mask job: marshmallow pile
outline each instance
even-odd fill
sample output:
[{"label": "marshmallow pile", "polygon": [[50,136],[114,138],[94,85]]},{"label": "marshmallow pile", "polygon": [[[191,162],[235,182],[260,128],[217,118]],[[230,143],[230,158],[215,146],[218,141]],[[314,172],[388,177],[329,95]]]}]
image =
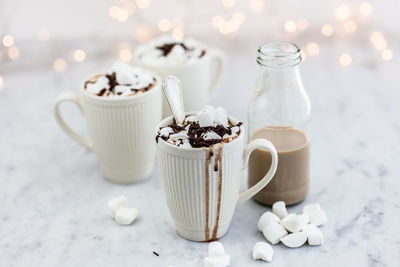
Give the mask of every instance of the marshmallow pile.
[{"label": "marshmallow pile", "polygon": [[164,35],[154,39],[143,45],[139,46],[135,52],[135,55],[141,59],[145,64],[150,65],[182,65],[188,63],[195,62],[202,58],[206,52],[204,45],[197,41],[193,39],[188,38],[178,41],[172,37],[168,35]]},{"label": "marshmallow pile", "polygon": [[111,68],[111,69],[104,74],[98,75],[85,83],[85,88],[89,93],[100,96],[112,98],[131,96],[143,93],[151,88],[155,83],[155,77],[150,72],[138,67],[134,67],[122,62],[116,62]]},{"label": "marshmallow pile", "polygon": [[[240,131],[239,125],[234,126],[229,124],[226,110],[221,107],[214,108],[214,107],[207,105],[205,108],[194,115],[187,116],[184,121],[183,125],[176,125],[175,127],[171,125],[164,127],[159,130],[158,136],[170,143],[185,148],[193,147],[190,141],[189,135],[194,128],[192,127],[204,127],[204,131],[192,137],[195,139],[200,140],[204,143],[208,143],[213,144],[223,142],[228,142],[234,140],[239,135]],[[221,127],[223,128],[221,132]]]},{"label": "marshmallow pile", "polygon": [[208,252],[208,256],[204,258],[203,265],[205,267],[224,267],[229,266],[230,262],[230,256],[226,254],[225,253],[224,249],[223,244],[217,241],[216,241],[209,243]]},{"label": "marshmallow pile", "polygon": [[288,247],[295,248],[300,247],[308,241],[309,245],[323,245],[323,236],[321,231],[318,227],[327,223],[327,218],[326,214],[318,203],[307,204],[303,209],[303,213],[301,214],[287,213],[286,207],[284,201],[278,201],[272,205],[272,212],[267,211],[262,215],[257,224],[258,230],[263,232],[264,237],[273,245],[277,244],[281,242]]},{"label": "marshmallow pile", "polygon": [[124,196],[120,196],[110,200],[108,203],[108,207],[109,207],[111,212],[110,214],[111,216],[118,224],[123,225],[128,225],[132,224],[137,217],[138,216],[138,212],[136,208],[131,208],[127,207],[127,198]]}]

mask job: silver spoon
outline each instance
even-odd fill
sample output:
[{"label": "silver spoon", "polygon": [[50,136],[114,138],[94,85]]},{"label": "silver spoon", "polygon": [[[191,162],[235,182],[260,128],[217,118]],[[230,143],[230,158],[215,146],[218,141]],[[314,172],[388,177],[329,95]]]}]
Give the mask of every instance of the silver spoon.
[{"label": "silver spoon", "polygon": [[182,90],[180,86],[180,80],[179,80],[175,77],[171,75],[169,75],[164,79],[163,86],[163,91],[166,97],[166,98],[171,110],[177,124],[183,124],[185,117],[183,98]]}]

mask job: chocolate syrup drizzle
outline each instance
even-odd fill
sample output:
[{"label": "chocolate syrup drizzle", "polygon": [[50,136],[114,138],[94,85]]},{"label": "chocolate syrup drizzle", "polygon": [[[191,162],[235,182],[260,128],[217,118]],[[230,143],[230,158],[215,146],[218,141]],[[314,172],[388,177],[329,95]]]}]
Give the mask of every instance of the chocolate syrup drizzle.
[{"label": "chocolate syrup drizzle", "polygon": [[[156,49],[161,50],[162,54],[162,56],[166,57],[170,54],[172,50],[176,45],[180,45],[185,51],[193,51],[194,49],[195,48],[190,48],[185,45],[184,43],[180,42],[174,42],[172,43],[166,43],[160,46],[157,46]],[[200,53],[199,58],[203,57],[205,55],[206,51],[204,49],[201,51],[201,55]]]},{"label": "chocolate syrup drizzle", "polygon": [[108,79],[109,89],[104,88],[96,95],[98,96],[102,96],[111,94],[120,95],[123,93],[121,92],[115,93],[115,87],[119,85],[130,86],[132,86],[132,88],[130,88],[131,91],[136,93],[139,92],[145,92],[149,90],[154,87],[156,80],[157,79],[153,78],[153,82],[147,86],[142,88],[134,88],[133,89],[133,85],[129,84],[119,84],[117,81],[115,72],[110,73],[112,74],[105,73],[107,74],[98,75],[94,76],[91,80],[86,81],[84,84],[84,88],[86,89],[88,84],[92,84],[96,82],[99,77],[103,75]]},{"label": "chocolate syrup drizzle", "polygon": [[[190,145],[194,148],[206,147],[210,147],[218,143],[227,142],[222,139],[210,139],[206,140],[203,138],[203,134],[207,132],[212,131],[219,135],[222,138],[226,134],[230,135],[232,132],[232,127],[237,126],[239,127],[243,124],[240,122],[236,125],[229,125],[227,128],[222,125],[213,126],[207,127],[200,127],[199,122],[186,122],[181,126],[176,124],[175,120],[174,123],[167,126],[172,128],[173,132],[169,135],[183,131],[187,125],[190,125],[189,129],[187,133]],[[166,141],[170,138],[168,137],[158,134],[156,137],[156,141],[158,144],[158,139],[160,138]]]}]

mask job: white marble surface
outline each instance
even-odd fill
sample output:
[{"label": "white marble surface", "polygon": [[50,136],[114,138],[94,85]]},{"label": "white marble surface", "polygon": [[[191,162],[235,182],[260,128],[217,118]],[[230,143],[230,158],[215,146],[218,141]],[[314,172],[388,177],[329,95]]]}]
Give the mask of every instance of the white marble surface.
[{"label": "white marble surface", "polygon": [[[6,87],[0,94],[0,266],[191,266],[200,266],[207,252],[207,244],[187,241],[177,236],[164,199],[157,168],[148,181],[127,186],[108,183],[102,176],[94,155],[75,143],[62,132],[53,118],[52,106],[58,94],[66,90],[78,90],[80,79],[96,69],[107,67],[115,59],[105,56],[68,66],[66,73],[56,73],[43,63],[3,64],[1,68]],[[348,68],[340,67],[334,54],[336,48],[333,44],[322,47],[320,57],[306,59],[302,69],[304,82],[313,103],[311,190],[305,202],[289,209],[298,212],[305,203],[319,201],[327,212],[329,223],[322,228],[325,238],[324,246],[290,249],[279,245],[274,247],[275,255],[271,266],[400,266],[400,199],[400,104],[399,59],[384,63],[358,61]],[[246,100],[256,77],[256,65],[253,51],[247,52],[238,49],[228,51],[230,62],[227,75],[220,89],[211,100],[212,104],[225,106],[230,113],[245,121]],[[259,216],[268,209],[251,200],[237,208],[230,230],[221,240],[232,260],[231,266],[254,266],[269,265],[251,260],[251,251],[254,243],[264,239],[255,227]],[[132,226],[121,227],[109,218],[106,203],[110,198],[121,194],[126,195],[131,205],[138,208],[140,217]],[[63,110],[69,122],[84,133],[85,129],[83,119],[75,107],[64,105]],[[355,47],[354,54],[363,52]],[[160,257],[153,255],[152,251],[158,252]]]}]

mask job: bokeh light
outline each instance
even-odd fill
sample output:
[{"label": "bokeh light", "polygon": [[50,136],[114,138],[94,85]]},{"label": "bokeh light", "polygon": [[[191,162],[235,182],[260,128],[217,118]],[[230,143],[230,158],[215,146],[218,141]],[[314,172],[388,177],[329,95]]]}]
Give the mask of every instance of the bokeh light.
[{"label": "bokeh light", "polygon": [[357,29],[357,23],[353,20],[347,20],[343,25],[345,31],[349,33],[352,33],[356,31]]},{"label": "bokeh light", "polygon": [[125,62],[127,62],[131,60],[132,58],[132,53],[130,49],[126,48],[122,49],[121,49],[119,53],[120,59],[121,60]]},{"label": "bokeh light", "polygon": [[182,29],[178,28],[174,29],[172,33],[172,37],[177,40],[180,40],[184,37],[184,33]]},{"label": "bokeh light", "polygon": [[66,61],[62,58],[60,58],[56,59],[53,63],[53,69],[58,72],[64,72],[66,70],[67,66],[67,65]]},{"label": "bokeh light", "polygon": [[13,60],[14,60],[18,59],[19,55],[20,55],[19,50],[17,47],[13,46],[13,47],[8,48],[7,53],[9,58]]},{"label": "bokeh light", "polygon": [[343,55],[342,53],[339,59],[340,64],[344,66],[347,66],[351,64],[352,63],[352,59],[351,55],[347,53],[343,53]]},{"label": "bokeh light", "polygon": [[297,29],[302,30],[306,30],[308,28],[309,24],[308,20],[305,18],[299,18],[296,22]]},{"label": "bokeh light", "polygon": [[158,24],[158,27],[160,31],[164,32],[168,32],[171,28],[171,22],[167,19],[161,19]]},{"label": "bokeh light", "polygon": [[366,2],[360,5],[360,14],[364,16],[368,16],[372,14],[373,10],[373,8],[371,4]]},{"label": "bokeh light", "polygon": [[318,54],[319,52],[319,46],[318,44],[314,42],[310,42],[307,46],[306,49],[309,55],[313,55],[313,56]]},{"label": "bokeh light", "polygon": [[235,4],[235,0],[222,0],[222,3],[224,7],[229,8],[234,6]]},{"label": "bokeh light", "polygon": [[45,42],[49,40],[50,38],[50,34],[49,30],[45,28],[40,28],[37,34],[38,41],[39,40],[43,42]]},{"label": "bokeh light", "polygon": [[296,31],[296,23],[294,21],[290,20],[288,21],[286,21],[286,23],[284,25],[285,30],[288,32],[292,32]]},{"label": "bokeh light", "polygon": [[136,0],[136,4],[139,9],[145,9],[149,7],[150,5],[150,1],[148,0]]},{"label": "bokeh light", "polygon": [[264,1],[262,0],[250,0],[250,9],[255,12],[259,12],[263,10],[264,6]]},{"label": "bokeh light", "polygon": [[13,36],[12,36],[8,34],[7,34],[3,36],[2,41],[2,42],[5,47],[9,47],[13,46],[15,41],[14,40]]},{"label": "bokeh light", "polygon": [[345,5],[341,5],[335,10],[335,14],[334,14],[336,19],[340,21],[341,21],[345,20],[349,18],[351,14],[351,8]]},{"label": "bokeh light", "polygon": [[81,62],[85,60],[86,56],[86,55],[85,51],[81,49],[78,49],[74,51],[73,56],[74,60],[78,62]]},{"label": "bokeh light", "polygon": [[384,60],[388,61],[391,60],[393,56],[393,52],[389,49],[386,49],[382,51],[382,56],[383,60]]},{"label": "bokeh light", "polygon": [[332,35],[334,30],[332,25],[328,24],[324,24],[321,29],[321,33],[326,36],[330,36]]}]

